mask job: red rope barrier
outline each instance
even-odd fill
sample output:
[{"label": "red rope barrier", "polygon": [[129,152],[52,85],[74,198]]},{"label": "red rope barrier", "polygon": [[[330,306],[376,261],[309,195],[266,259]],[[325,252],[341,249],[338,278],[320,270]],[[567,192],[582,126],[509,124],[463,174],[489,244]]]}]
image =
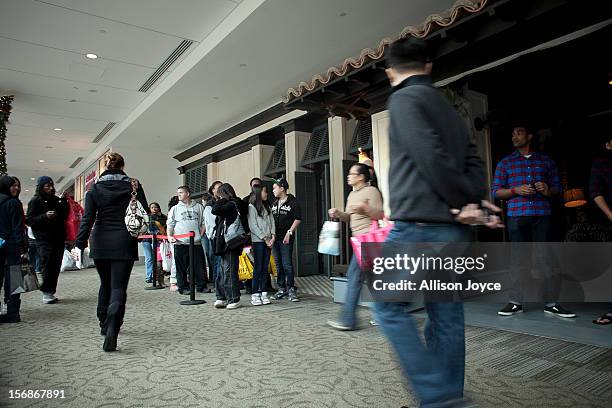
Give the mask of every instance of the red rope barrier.
[{"label": "red rope barrier", "polygon": [[[187,238],[192,236],[196,237],[194,232],[190,232],[186,234],[176,235],[172,236],[177,239],[183,238]],[[137,239],[151,239],[155,236],[151,235],[141,235],[137,237],[139,238]],[[168,237],[170,236],[162,235],[155,235],[156,239],[160,239],[162,240],[170,238]]]}]

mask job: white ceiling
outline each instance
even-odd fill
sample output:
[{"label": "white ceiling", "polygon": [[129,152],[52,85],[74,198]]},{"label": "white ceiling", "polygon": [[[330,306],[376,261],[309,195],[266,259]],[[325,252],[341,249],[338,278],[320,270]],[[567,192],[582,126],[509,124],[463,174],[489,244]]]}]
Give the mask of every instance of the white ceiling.
[{"label": "white ceiling", "polygon": [[[243,0],[179,0],[170,2],[162,0],[0,0],[0,93],[15,93],[7,140],[8,172],[21,178],[26,190],[21,198],[26,202],[33,189],[30,178],[45,174],[70,178],[83,171],[111,141],[114,146],[133,146],[154,140],[157,148],[168,151],[168,161],[176,153],[280,101],[286,90],[369,47],[374,47],[384,37],[397,35],[406,25],[421,23],[427,15],[450,8],[454,0]],[[195,42],[146,94],[137,90],[184,38]],[[118,123],[98,145],[90,142],[109,122]],[[79,156],[87,158],[74,170],[67,167]],[[89,51],[101,57],[92,61],[83,56]]]}]

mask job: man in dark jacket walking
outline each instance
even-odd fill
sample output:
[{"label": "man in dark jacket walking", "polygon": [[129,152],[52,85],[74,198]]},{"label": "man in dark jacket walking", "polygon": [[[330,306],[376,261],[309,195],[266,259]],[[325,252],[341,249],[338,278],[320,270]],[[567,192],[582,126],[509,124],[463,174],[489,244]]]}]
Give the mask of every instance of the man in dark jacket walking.
[{"label": "man in dark jacket walking", "polygon": [[[390,117],[389,138],[391,155],[390,159],[389,182],[391,218],[396,222],[386,241],[392,244],[407,244],[417,242],[467,242],[471,240],[470,228],[455,222],[459,219],[450,212],[454,209],[462,209],[471,203],[480,203],[485,193],[485,173],[475,145],[471,143],[468,131],[461,117],[433,85],[429,75],[431,69],[424,40],[409,37],[392,43],[387,54],[387,74],[393,87],[393,92],[388,103]],[[405,310],[409,302],[379,302],[375,304],[377,321],[394,348],[404,373],[411,383],[413,390],[421,402],[421,407],[448,407],[463,406],[465,357],[464,318],[462,302],[425,302],[425,309],[429,317],[425,331],[425,344],[421,341],[413,319]]]},{"label": "man in dark jacket walking", "polygon": [[67,218],[68,208],[67,202],[64,196],[56,197],[53,180],[47,176],[41,176],[37,181],[36,193],[28,205],[26,220],[27,225],[31,226],[35,237],[38,253],[40,257],[41,269],[43,276],[43,282],[40,289],[43,293],[43,303],[47,304],[56,303],[58,299],[55,294],[64,252],[65,231],[64,222]]}]

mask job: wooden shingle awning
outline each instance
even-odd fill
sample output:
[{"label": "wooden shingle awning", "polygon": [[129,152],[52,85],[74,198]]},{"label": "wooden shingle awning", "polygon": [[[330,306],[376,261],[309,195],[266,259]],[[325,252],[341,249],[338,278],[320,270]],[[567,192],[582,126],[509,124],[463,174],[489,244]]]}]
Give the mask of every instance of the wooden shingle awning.
[{"label": "wooden shingle awning", "polygon": [[[387,46],[395,40],[388,38],[384,38],[375,49],[367,48],[362,51],[358,57],[353,57],[345,59],[343,63],[338,66],[331,67],[325,73],[315,75],[309,82],[302,82],[295,88],[290,88],[283,98],[283,102],[286,104],[303,95],[329,83],[332,80],[343,77],[349,73],[362,67],[374,61],[382,60]],[[423,38],[438,30],[449,26],[464,17],[468,15],[480,12],[487,4],[491,0],[457,0],[451,8],[442,13],[430,15],[423,23],[417,26],[408,26],[399,34],[397,38],[404,38],[408,36],[413,36],[419,38]]]}]

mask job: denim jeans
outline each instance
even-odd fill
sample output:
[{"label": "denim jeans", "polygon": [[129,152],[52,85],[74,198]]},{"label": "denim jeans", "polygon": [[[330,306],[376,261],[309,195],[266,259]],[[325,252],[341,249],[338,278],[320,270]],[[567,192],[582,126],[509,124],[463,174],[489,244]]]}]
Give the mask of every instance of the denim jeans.
[{"label": "denim jeans", "polygon": [[221,257],[214,255],[212,244],[212,242],[205,234],[203,237],[202,243],[206,255],[206,259],[208,267],[209,275],[209,279],[213,282],[215,282],[221,266]]},{"label": "denim jeans", "polygon": [[0,285],[3,284],[5,302],[7,307],[7,317],[12,318],[20,318],[20,307],[21,303],[20,294],[10,294],[10,288],[11,284],[10,279],[10,266],[7,260],[7,251],[5,248],[0,249]]},{"label": "denim jeans", "polygon": [[277,282],[278,288],[286,289],[295,288],[293,263],[292,259],[293,249],[293,240],[288,244],[283,244],[282,241],[274,242],[273,249],[273,254],[277,271]]},{"label": "denim jeans", "polygon": [[156,262],[156,252],[155,255],[153,250],[151,241],[143,241],[142,246],[144,254],[145,259],[146,277],[147,280],[152,280],[153,276],[154,262]]},{"label": "denim jeans", "polygon": [[348,268],[347,277],[348,277],[345,301],[342,307],[341,317],[340,321],[344,325],[352,328],[356,328],[356,313],[362,287],[362,272],[355,256],[353,254]]},{"label": "denim jeans", "polygon": [[28,251],[28,255],[30,263],[34,268],[35,272],[40,272],[41,270],[40,262],[40,258],[37,251],[36,244],[35,242],[31,242],[29,245]]},{"label": "denim jeans", "polygon": [[[421,340],[413,318],[406,310],[410,303],[392,302],[379,302],[375,304],[376,318],[383,332],[394,348],[405,376],[409,379],[413,390],[421,401],[422,407],[441,407],[444,402],[463,397],[465,362],[465,341],[463,304],[459,302],[438,303],[430,302],[425,303],[425,309],[428,316],[424,331],[425,345]],[[471,242],[470,229],[463,226],[448,224],[427,224],[403,222],[398,221],[387,238],[387,242]]]},{"label": "denim jeans", "polygon": [[523,299],[523,278],[529,271],[530,261],[534,260],[532,264],[542,275],[544,279],[543,294],[545,303],[554,303],[558,296],[560,281],[559,276],[555,273],[552,261],[552,255],[546,244],[540,245],[534,243],[531,252],[525,246],[524,242],[550,242],[551,216],[534,216],[532,217],[508,217],[507,225],[509,238],[511,242],[511,256],[510,273],[512,284],[512,288],[509,295],[510,301],[521,303]]},{"label": "denim jeans", "polygon": [[215,283],[216,296],[218,300],[225,300],[229,303],[235,303],[240,301],[240,290],[238,277],[239,257],[242,252],[242,248],[235,250],[229,250],[223,255],[220,270]]},{"label": "denim jeans", "polygon": [[270,258],[270,250],[265,242],[253,242],[252,244],[254,259],[254,266],[252,284],[252,293],[254,294],[268,291],[267,290],[267,277]]}]

